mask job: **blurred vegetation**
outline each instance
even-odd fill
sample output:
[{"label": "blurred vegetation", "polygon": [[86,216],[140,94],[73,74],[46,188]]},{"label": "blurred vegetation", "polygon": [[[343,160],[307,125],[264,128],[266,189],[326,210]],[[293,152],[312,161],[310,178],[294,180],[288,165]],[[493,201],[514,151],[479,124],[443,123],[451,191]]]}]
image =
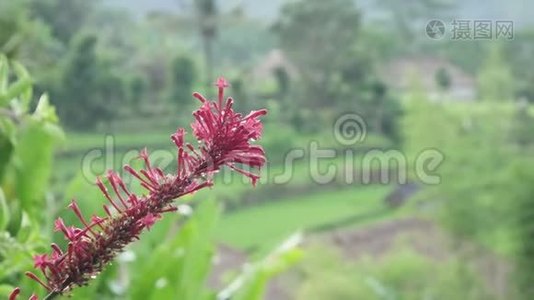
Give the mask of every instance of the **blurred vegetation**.
[{"label": "blurred vegetation", "polygon": [[[76,196],[85,211],[99,211],[101,201],[90,180],[108,168],[119,169],[128,156],[145,146],[162,155],[174,152],[168,136],[179,126],[185,126],[196,103],[190,94],[197,89],[214,97],[213,81],[221,73],[229,79],[236,108],[243,112],[268,107],[262,142],[269,160],[260,185],[253,192],[246,182],[224,172],[216,178],[217,187],[187,199],[194,212],[191,217],[173,216],[159,224],[89,286],[74,293],[74,299],[169,299],[178,294],[187,299],[210,299],[230,294],[236,299],[280,298],[269,293],[282,290],[286,299],[532,299],[533,261],[532,233],[534,144],[534,33],[530,5],[517,0],[481,5],[474,0],[356,1],[347,0],[256,1],[234,4],[211,0],[173,1],[173,9],[147,10],[141,4],[129,2],[122,7],[109,1],[55,0],[0,0],[0,95],[0,295],[5,296],[15,284],[29,291],[36,287],[20,275],[31,266],[31,256],[57,237],[51,233],[51,222],[58,214],[71,221],[63,209],[71,198]],[[291,273],[283,272],[300,258],[300,251],[271,251],[293,231],[303,230],[306,239],[334,235],[339,229],[365,234],[372,226],[412,218],[430,220],[452,240],[447,260],[436,259],[410,248],[398,247],[380,256],[341,257],[342,246],[319,239],[319,245],[305,243],[303,259]],[[362,175],[362,161],[370,150],[400,150],[407,160],[405,167],[418,192],[395,209],[384,203],[401,186],[373,182],[364,188],[358,180],[348,183],[345,177]],[[450,35],[450,19],[468,19],[487,14],[493,19],[514,19],[514,39],[453,41],[447,35],[441,40],[429,39],[424,31],[427,20],[442,19]],[[248,269],[238,262],[222,276],[225,287],[206,287],[220,243],[256,262]],[[366,140],[346,147],[336,140],[333,126],[341,115],[356,112],[365,119]],[[445,159],[433,173],[441,181],[436,185],[425,185],[413,167],[422,150],[436,149]],[[436,70],[405,74],[390,66],[404,61],[436,63]],[[312,164],[312,141],[321,149],[333,150],[335,155]],[[261,20],[249,10],[267,10],[278,4],[277,14]],[[80,172],[91,150],[103,154],[90,162],[91,174]],[[322,184],[311,174],[324,173],[335,168],[333,179]],[[473,268],[471,263],[481,257],[491,257],[487,269]],[[501,264],[507,271],[494,283],[487,278],[501,274]],[[384,170],[377,166],[366,172],[377,173]],[[127,7],[145,12],[133,15]],[[455,98],[470,93],[473,99]],[[266,281],[281,273],[281,280]],[[150,1],[155,8],[161,1]]]},{"label": "blurred vegetation", "polygon": [[[42,95],[33,109],[31,109],[33,97],[33,83],[28,71],[18,62],[10,62],[4,55],[0,55],[0,143],[1,147],[0,165],[0,280],[3,284],[12,283],[21,276],[21,271],[31,267],[31,255],[37,250],[41,250],[51,235],[51,229],[41,231],[43,226],[51,227],[52,212],[55,208],[52,197],[49,193],[49,182],[52,171],[54,149],[63,137],[63,132],[58,125],[54,107],[50,105],[47,95]],[[10,291],[10,285],[5,285],[2,291],[4,298]]]},{"label": "blurred vegetation", "polygon": [[484,292],[485,288],[482,282],[478,279],[475,272],[456,258],[452,258],[438,262],[422,255],[409,248],[402,248],[396,249],[394,254],[379,258],[375,257],[363,257],[355,262],[347,263],[341,255],[326,248],[316,246],[307,252],[299,269],[299,275],[304,282],[296,292],[295,299],[409,299],[493,299],[490,295]]}]

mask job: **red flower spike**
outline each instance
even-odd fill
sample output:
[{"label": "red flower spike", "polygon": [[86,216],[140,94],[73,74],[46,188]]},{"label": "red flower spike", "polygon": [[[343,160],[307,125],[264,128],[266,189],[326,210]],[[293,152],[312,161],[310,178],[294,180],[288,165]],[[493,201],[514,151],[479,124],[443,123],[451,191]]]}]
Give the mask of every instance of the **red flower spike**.
[{"label": "red flower spike", "polygon": [[160,215],[155,215],[151,213],[148,214],[140,220],[140,224],[146,228],[147,230],[151,230],[150,229],[160,217]]},{"label": "red flower spike", "polygon": [[128,165],[123,166],[124,170],[131,174],[133,176],[140,181],[140,182],[147,190],[151,191],[155,191],[156,186],[153,186],[151,182],[148,181],[144,178],[139,175],[140,174]]},{"label": "red flower spike", "polygon": [[76,232],[76,228],[72,226],[69,227],[65,226],[64,222],[61,217],[55,220],[55,225],[54,230],[57,231],[61,231],[64,235],[67,240],[72,240],[75,238]]},{"label": "red flower spike", "polygon": [[74,199],[70,202],[72,203],[68,205],[68,208],[72,209],[75,214],[84,226],[94,235],[96,235],[96,233],[91,230],[90,227],[91,227],[87,222],[83,216],[79,207],[75,200]]},{"label": "red flower spike", "polygon": [[[251,169],[260,169],[266,162],[265,154],[262,146],[250,144],[261,137],[262,125],[258,118],[266,114],[265,110],[254,111],[244,117],[232,109],[233,102],[232,98],[224,99],[224,91],[230,84],[223,78],[219,78],[216,83],[218,90],[218,102],[213,102],[198,93],[192,95],[201,102],[200,108],[193,113],[194,121],[191,125],[194,137],[198,140],[197,147],[185,142],[186,131],[181,127],[170,137],[177,148],[177,169],[175,173],[165,174],[162,170],[152,166],[146,149],[141,150],[139,157],[144,161],[144,169],[135,170],[127,164],[124,168],[147,190],[147,195],[137,195],[130,192],[126,187],[122,179],[113,171],[107,172],[106,177],[111,187],[109,191],[99,177],[95,182],[109,204],[116,209],[113,213],[107,205],[102,205],[107,217],[92,216],[89,221],[85,219],[77,203],[73,200],[69,206],[76,215],[84,227],[80,228],[66,225],[60,217],[55,222],[54,229],[63,233],[68,241],[66,250],[62,251],[57,245],[52,244],[52,255],[43,254],[34,256],[35,267],[41,271],[46,281],[28,271],[26,275],[39,283],[51,293],[61,295],[76,286],[85,285],[122,251],[126,245],[138,239],[143,230],[148,230],[166,213],[178,211],[173,204],[175,199],[213,185],[212,175],[225,165],[251,179],[253,186],[260,177]],[[9,299],[14,300],[21,291],[15,288]]]},{"label": "red flower spike", "polygon": [[111,212],[108,207],[109,206],[103,205],[103,209],[107,215],[107,216],[111,218],[112,216]]},{"label": "red flower spike", "polygon": [[45,268],[46,268],[49,263],[48,256],[47,254],[42,254],[44,255],[36,255],[33,257],[34,263],[34,268],[41,269],[41,270]]},{"label": "red flower spike", "polygon": [[161,210],[160,213],[173,212],[179,211],[178,210],[178,208],[173,206],[171,206],[167,208]]},{"label": "red flower spike", "polygon": [[[20,293],[20,287],[19,289],[18,287],[14,289],[9,296],[8,300],[16,300],[18,297]],[[32,294],[29,299],[30,300],[39,300],[38,296],[34,294]]]},{"label": "red flower spike", "polygon": [[16,299],[20,293],[20,287],[19,289],[18,287],[14,289],[11,293],[9,297],[9,300],[16,300]]},{"label": "red flower spike", "polygon": [[119,186],[123,186],[124,185],[121,178],[114,172],[110,170],[107,175],[108,180],[112,186],[114,193],[116,194],[124,208],[128,208],[128,206],[125,201],[119,190]]},{"label": "red flower spike", "polygon": [[62,218],[59,218],[55,220],[54,225],[54,231],[58,232],[60,231],[64,232],[66,227]]},{"label": "red flower spike", "polygon": [[[97,226],[101,228],[103,231],[104,229],[104,227],[100,224],[102,223],[107,219],[103,218],[93,215],[91,218],[92,225],[93,224],[97,224]],[[104,208],[106,207],[105,205]]]},{"label": "red flower spike", "polygon": [[60,255],[62,255],[62,251],[57,244],[53,243],[52,242],[51,247],[53,251],[53,254]]},{"label": "red flower spike", "polygon": [[51,291],[51,288],[46,284],[38,277],[34,274],[30,272],[26,272],[25,274],[28,278],[32,279],[38,283],[42,286],[49,291]]},{"label": "red flower spike", "polygon": [[128,202],[132,205],[137,205],[138,201],[137,196],[133,194],[131,194],[128,198]]},{"label": "red flower spike", "polygon": [[97,177],[96,182],[96,184],[104,195],[108,201],[118,212],[122,212],[122,211],[115,202],[114,202],[107,189],[99,177]]},{"label": "red flower spike", "polygon": [[218,88],[218,109],[221,110],[223,100],[224,96],[224,89],[230,86],[226,79],[222,77],[220,77],[217,81],[216,85]]}]

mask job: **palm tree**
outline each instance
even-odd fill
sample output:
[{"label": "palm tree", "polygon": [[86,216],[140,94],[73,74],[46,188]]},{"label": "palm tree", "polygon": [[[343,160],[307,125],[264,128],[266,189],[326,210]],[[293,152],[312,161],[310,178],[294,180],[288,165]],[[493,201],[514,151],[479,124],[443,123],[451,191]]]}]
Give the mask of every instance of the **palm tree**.
[{"label": "palm tree", "polygon": [[204,51],[206,69],[207,83],[210,85],[214,78],[213,71],[214,68],[213,63],[213,42],[216,36],[217,32],[217,9],[215,0],[194,0],[197,16],[198,16],[200,33],[201,33]]}]

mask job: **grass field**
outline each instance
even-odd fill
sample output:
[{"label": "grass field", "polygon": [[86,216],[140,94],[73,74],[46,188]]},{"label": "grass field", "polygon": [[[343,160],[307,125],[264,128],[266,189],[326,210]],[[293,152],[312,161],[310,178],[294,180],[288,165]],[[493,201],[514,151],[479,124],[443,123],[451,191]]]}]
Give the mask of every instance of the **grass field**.
[{"label": "grass field", "polygon": [[[263,251],[272,247],[297,230],[307,230],[345,220],[352,217],[363,216],[376,212],[379,216],[384,217],[381,213],[385,208],[382,200],[391,189],[387,186],[360,186],[337,191],[327,190],[323,192],[270,202],[253,207],[241,209],[223,216],[216,231],[216,237],[223,242],[242,249]],[[365,222],[369,222],[370,218],[365,218]]]}]

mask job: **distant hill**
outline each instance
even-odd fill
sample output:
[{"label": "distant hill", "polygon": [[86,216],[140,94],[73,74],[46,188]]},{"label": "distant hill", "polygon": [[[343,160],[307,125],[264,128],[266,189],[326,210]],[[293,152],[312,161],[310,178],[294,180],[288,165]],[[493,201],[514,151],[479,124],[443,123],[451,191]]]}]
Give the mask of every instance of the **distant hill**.
[{"label": "distant hill", "polygon": [[[476,19],[499,20],[510,20],[514,21],[517,27],[529,25],[534,25],[534,1],[528,0],[510,0],[506,1],[498,0],[457,0],[458,6],[455,17],[459,19],[463,18],[472,20]],[[107,5],[127,9],[133,13],[136,17],[141,17],[152,11],[185,12],[189,9],[188,4],[191,0],[106,0],[102,1]],[[240,5],[242,5],[246,12],[250,17],[262,19],[268,21],[276,19],[280,6],[288,0],[218,0],[220,8],[224,11],[230,10]],[[379,5],[375,5],[382,0],[356,0],[357,6],[361,8],[366,15],[372,15],[380,12]]]}]

